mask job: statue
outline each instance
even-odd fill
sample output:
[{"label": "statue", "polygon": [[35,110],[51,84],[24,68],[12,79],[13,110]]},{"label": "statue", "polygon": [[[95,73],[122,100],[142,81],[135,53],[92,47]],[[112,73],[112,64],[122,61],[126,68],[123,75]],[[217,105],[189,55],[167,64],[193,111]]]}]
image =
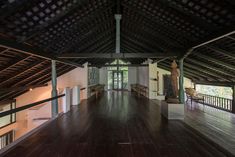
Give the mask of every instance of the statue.
[{"label": "statue", "polygon": [[174,98],[177,98],[178,96],[178,81],[179,73],[177,68],[177,64],[175,60],[173,60],[173,62],[171,64],[171,69],[172,67],[171,72],[171,81],[173,92]]}]

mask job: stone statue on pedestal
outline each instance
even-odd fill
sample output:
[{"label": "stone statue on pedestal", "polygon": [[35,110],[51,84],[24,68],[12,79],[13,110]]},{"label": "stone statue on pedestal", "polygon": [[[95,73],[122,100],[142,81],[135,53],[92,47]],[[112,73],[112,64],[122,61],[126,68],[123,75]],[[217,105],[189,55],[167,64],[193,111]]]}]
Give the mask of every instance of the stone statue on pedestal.
[{"label": "stone statue on pedestal", "polygon": [[174,98],[178,98],[178,94],[179,96],[178,92],[179,88],[178,90],[178,79],[179,75],[177,67],[177,64],[175,60],[173,60],[173,62],[171,64],[171,80],[172,86],[174,97]]}]

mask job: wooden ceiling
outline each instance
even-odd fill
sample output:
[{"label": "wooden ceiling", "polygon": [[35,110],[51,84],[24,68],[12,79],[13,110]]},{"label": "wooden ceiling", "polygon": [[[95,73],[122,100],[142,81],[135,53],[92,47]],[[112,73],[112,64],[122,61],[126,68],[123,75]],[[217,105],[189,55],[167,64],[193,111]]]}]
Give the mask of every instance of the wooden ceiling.
[{"label": "wooden ceiling", "polygon": [[[144,53],[160,53],[164,54],[169,52],[174,53],[177,58],[183,57],[191,47],[235,30],[235,4],[234,0],[121,0],[119,1],[111,0],[3,0],[0,3],[0,88],[13,87],[43,84],[50,80],[50,59],[60,60],[57,71],[59,75],[67,72],[74,68],[83,64],[88,61],[92,65],[97,65],[101,66],[108,62],[112,62],[113,58],[82,58],[58,59],[62,54],[77,53],[115,53],[115,21],[114,16],[117,12],[116,8],[120,8],[119,13],[122,14],[121,27],[121,53]],[[235,35],[232,34],[221,39],[196,49],[185,59],[185,76],[197,82],[215,82],[223,84],[230,84],[235,82]],[[124,58],[132,64],[141,64],[146,58],[143,57],[139,58]],[[0,100],[8,98],[12,98],[22,92],[9,92],[0,95]],[[168,69],[172,58],[168,58],[159,62],[159,67]]]}]

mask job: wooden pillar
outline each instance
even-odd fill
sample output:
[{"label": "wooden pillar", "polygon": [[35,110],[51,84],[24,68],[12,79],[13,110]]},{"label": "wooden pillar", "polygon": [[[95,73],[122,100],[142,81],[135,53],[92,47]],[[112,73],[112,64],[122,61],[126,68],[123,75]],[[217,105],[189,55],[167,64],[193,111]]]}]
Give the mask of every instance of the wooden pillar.
[{"label": "wooden pillar", "polygon": [[[51,73],[53,74],[51,74],[52,80],[51,78],[52,82],[52,94],[51,92],[52,97],[56,97],[57,95],[57,81],[56,66],[56,61],[54,60],[52,60],[52,67],[51,71],[52,69]],[[52,105],[51,109],[52,113],[52,117],[56,117],[58,113],[58,101],[59,100],[56,99],[52,100]]]},{"label": "wooden pillar", "polygon": [[184,96],[184,76],[183,65],[183,61],[185,60],[181,59],[180,58],[179,63],[180,74],[179,81],[179,99],[180,103],[184,104],[185,101]]},{"label": "wooden pillar", "polygon": [[232,86],[233,94],[232,107],[232,113],[235,113],[235,85]]}]

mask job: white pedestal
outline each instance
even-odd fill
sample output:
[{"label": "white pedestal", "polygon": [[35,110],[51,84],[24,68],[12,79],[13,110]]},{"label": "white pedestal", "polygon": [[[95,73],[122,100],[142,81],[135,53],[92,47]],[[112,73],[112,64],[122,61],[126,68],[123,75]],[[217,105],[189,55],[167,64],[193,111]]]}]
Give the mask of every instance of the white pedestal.
[{"label": "white pedestal", "polygon": [[63,92],[64,95],[65,93],[65,95],[62,99],[62,108],[64,113],[68,112],[70,110],[71,100],[71,91],[69,87],[66,87]]},{"label": "white pedestal", "polygon": [[80,104],[80,87],[79,86],[75,86],[74,88],[73,86],[72,93],[72,105],[76,105]]},{"label": "white pedestal", "polygon": [[176,104],[168,103],[165,101],[161,101],[161,114],[168,119],[172,120],[175,119],[183,120],[184,118],[184,104]]},{"label": "white pedestal", "polygon": [[164,101],[165,99],[165,95],[157,95],[156,99],[156,103],[161,106],[161,101]]}]

